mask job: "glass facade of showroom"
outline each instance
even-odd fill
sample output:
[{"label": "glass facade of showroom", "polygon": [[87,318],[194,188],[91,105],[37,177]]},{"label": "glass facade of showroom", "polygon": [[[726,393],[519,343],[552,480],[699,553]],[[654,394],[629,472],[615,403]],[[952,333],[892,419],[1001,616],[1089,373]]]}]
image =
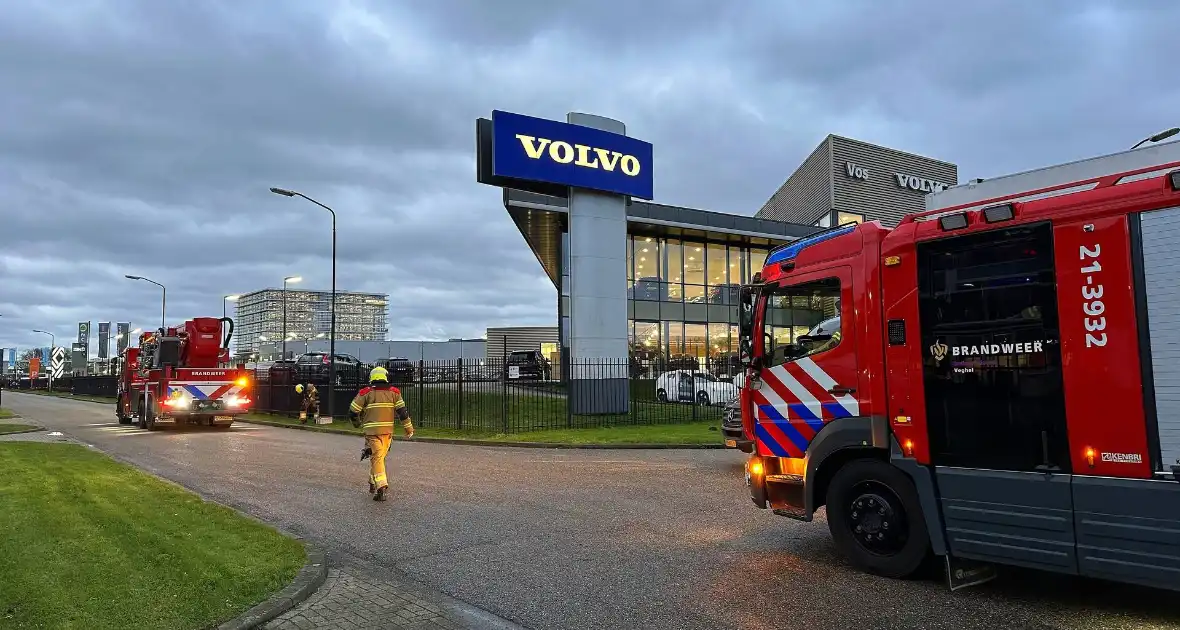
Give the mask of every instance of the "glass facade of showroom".
[{"label": "glass facade of showroom", "polygon": [[[633,233],[626,236],[627,263],[628,333],[631,358],[653,362],[676,361],[683,365],[689,357],[703,369],[722,372],[738,351],[738,321],[737,304],[739,287],[762,268],[769,250],[779,243],[753,244],[703,238],[668,237],[652,233]],[[820,305],[799,303],[771,310],[770,330],[776,346],[790,343],[824,319],[826,309]],[[561,328],[563,337],[567,336],[570,325],[568,311],[568,274],[564,265],[561,286]],[[568,235],[563,235],[563,251],[568,251]]]},{"label": "glass facade of showroom", "polygon": [[[677,361],[681,365],[693,363],[710,370],[737,354],[738,322],[737,306],[739,287],[760,270],[771,249],[822,229],[815,226],[632,200],[627,207],[626,254],[626,272],[617,279],[627,296],[627,332],[631,359],[643,362]],[[504,206],[557,290],[559,339],[563,356],[570,346],[571,319],[570,315],[569,236],[565,199],[510,189],[504,191]],[[785,343],[823,319],[819,310],[790,309],[770,320],[774,336]]]}]

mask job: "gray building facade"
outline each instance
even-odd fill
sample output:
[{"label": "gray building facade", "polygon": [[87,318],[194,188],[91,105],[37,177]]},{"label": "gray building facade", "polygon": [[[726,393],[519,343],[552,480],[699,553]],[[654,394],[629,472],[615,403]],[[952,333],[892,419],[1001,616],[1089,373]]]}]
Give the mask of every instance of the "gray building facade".
[{"label": "gray building facade", "polygon": [[845,223],[877,220],[887,227],[895,226],[906,214],[923,211],[927,194],[958,184],[958,168],[951,163],[836,135],[828,135],[768,200],[755,216],[762,218],[828,228]]},{"label": "gray building facade", "polygon": [[[336,353],[352,356],[368,364],[390,358],[402,358],[414,361],[454,361],[461,358],[467,361],[481,362],[485,360],[485,339],[453,339],[446,341],[391,340],[387,341],[336,341]],[[301,340],[287,343],[288,355],[295,357],[308,352],[328,353],[330,348],[328,340]],[[267,341],[259,344],[255,362],[271,363],[281,356],[281,343]]]},{"label": "gray building facade", "polygon": [[486,329],[486,356],[490,365],[501,365],[507,355],[513,352],[524,351],[540,351],[545,358],[553,359],[555,354],[559,353],[559,329],[555,325],[546,327],[499,327]]}]

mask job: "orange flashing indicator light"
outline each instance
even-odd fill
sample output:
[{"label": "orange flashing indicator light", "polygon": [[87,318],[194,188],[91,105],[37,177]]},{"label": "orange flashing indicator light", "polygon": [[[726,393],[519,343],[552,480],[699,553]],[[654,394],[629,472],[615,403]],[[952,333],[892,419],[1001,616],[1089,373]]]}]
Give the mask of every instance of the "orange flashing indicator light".
[{"label": "orange flashing indicator light", "polygon": [[907,439],[904,443],[904,447],[906,455],[910,457],[913,457],[914,445],[913,440]]},{"label": "orange flashing indicator light", "polygon": [[884,258],[884,266],[895,266],[900,264],[900,256],[888,256]]},{"label": "orange flashing indicator light", "polygon": [[761,476],[763,472],[763,463],[759,460],[752,460],[749,464],[749,468],[751,475],[756,476]]},{"label": "orange flashing indicator light", "polygon": [[1095,458],[1096,454],[1095,450],[1091,447],[1087,447],[1085,451],[1085,456],[1089,467],[1093,468],[1095,465]]}]

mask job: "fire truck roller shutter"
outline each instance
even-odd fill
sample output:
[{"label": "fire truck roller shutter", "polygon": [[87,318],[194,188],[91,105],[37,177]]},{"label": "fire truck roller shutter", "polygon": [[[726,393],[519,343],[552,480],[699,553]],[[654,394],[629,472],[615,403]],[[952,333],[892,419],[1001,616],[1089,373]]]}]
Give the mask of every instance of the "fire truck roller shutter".
[{"label": "fire truck roller shutter", "polygon": [[1176,248],[1176,240],[1180,235],[1180,208],[1169,208],[1140,214],[1143,263],[1143,276],[1147,307],[1148,336],[1150,341],[1152,378],[1154,386],[1155,414],[1158,427],[1159,449],[1159,460],[1164,471],[1171,471],[1173,467],[1180,467],[1180,295],[1178,275],[1180,271],[1180,248]]}]

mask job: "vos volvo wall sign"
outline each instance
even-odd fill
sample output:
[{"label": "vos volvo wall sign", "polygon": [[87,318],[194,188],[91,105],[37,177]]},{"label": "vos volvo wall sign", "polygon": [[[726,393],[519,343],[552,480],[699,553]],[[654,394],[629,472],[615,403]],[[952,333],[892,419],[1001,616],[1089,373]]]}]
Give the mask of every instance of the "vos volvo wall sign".
[{"label": "vos volvo wall sign", "polygon": [[[574,187],[615,193],[645,199],[653,199],[654,180],[652,171],[653,149],[652,144],[622,135],[577,125],[494,110],[491,122],[491,173],[487,173],[486,165],[480,164],[480,182],[496,185],[513,182],[508,186],[550,194],[558,187]],[[481,146],[481,162],[487,158]]]}]

